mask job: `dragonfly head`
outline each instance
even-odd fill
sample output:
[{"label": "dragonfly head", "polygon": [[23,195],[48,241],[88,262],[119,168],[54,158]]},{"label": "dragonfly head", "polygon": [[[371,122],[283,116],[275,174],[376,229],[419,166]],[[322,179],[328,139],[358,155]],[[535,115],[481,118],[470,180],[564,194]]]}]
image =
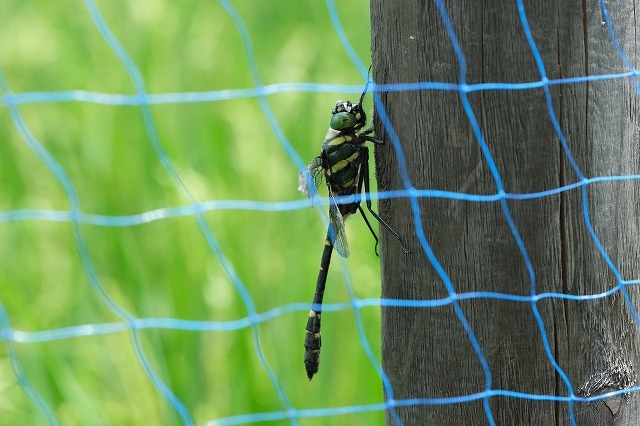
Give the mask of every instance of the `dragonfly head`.
[{"label": "dragonfly head", "polygon": [[356,131],[363,127],[366,123],[366,115],[362,109],[361,104],[353,104],[349,101],[344,102],[339,100],[332,112],[332,116],[330,125],[332,129],[343,132],[349,132]]}]

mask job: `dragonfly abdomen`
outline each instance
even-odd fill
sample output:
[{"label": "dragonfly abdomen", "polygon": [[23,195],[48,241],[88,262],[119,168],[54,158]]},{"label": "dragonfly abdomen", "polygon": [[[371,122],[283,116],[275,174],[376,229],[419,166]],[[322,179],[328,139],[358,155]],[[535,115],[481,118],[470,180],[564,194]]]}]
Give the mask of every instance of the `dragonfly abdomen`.
[{"label": "dragonfly abdomen", "polygon": [[312,308],[311,308],[306,328],[304,362],[307,374],[309,380],[311,380],[314,374],[318,371],[320,359],[321,337],[321,309],[331,257],[333,246],[328,235],[326,239],[321,261]]}]

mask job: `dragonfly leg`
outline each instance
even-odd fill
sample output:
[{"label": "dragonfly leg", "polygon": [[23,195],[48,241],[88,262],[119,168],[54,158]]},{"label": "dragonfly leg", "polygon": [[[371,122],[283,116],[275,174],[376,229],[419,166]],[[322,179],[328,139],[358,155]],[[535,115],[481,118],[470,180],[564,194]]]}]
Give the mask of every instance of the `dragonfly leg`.
[{"label": "dragonfly leg", "polygon": [[375,144],[379,145],[383,145],[386,143],[385,142],[369,135],[373,133],[374,129],[375,128],[371,127],[362,132],[358,135],[359,139],[363,140],[364,141],[369,141]]},{"label": "dragonfly leg", "polygon": [[358,205],[358,209],[360,212],[364,220],[375,240],[375,245],[374,250],[376,255],[379,257],[378,247],[379,243],[379,241],[378,237],[368,219],[364,211],[360,205]]},{"label": "dragonfly leg", "polygon": [[[358,185],[358,193],[362,193],[362,188],[364,184],[365,197],[365,201],[367,208],[374,218],[388,231],[398,240],[404,252],[408,254],[410,253],[399,234],[394,230],[372,209],[372,203],[369,196],[370,190],[370,184],[368,158],[368,148],[363,146],[361,149],[362,160],[359,180]],[[376,239],[376,246],[377,244],[377,237]]]}]

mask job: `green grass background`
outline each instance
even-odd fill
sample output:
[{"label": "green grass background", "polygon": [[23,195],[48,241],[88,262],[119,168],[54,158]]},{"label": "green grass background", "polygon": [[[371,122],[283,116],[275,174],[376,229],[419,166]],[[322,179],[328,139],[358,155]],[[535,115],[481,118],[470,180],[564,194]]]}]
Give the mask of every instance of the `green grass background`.
[{"label": "green grass background", "polygon": [[[203,237],[194,217],[179,217],[128,227],[82,226],[90,257],[108,294],[134,316],[225,321],[246,317],[246,308]],[[139,107],[72,102],[20,104],[19,110],[31,132],[62,166],[78,191],[82,212],[118,216],[189,204],[154,153]],[[234,199],[283,202],[303,197],[297,190],[297,169],[276,140],[256,98],[202,103],[154,105],[151,110],[160,141],[188,189],[200,201]],[[109,26],[141,72],[148,93],[193,92],[254,87],[241,38],[230,17],[216,1],[101,0],[96,3]],[[64,425],[174,425],[181,420],[148,379],[134,354],[130,333],[124,332],[14,345],[27,378]],[[82,1],[10,0],[0,2],[0,69],[13,93],[81,90],[117,94],[136,93],[129,75],[96,29]],[[37,220],[0,222],[0,298],[14,330],[35,331],[120,321],[97,297],[82,266],[70,223]],[[256,355],[252,331],[198,332],[158,329],[140,331],[143,347],[153,367],[188,409],[197,425],[226,416],[285,410]],[[219,210],[206,213],[206,219],[231,264],[251,294],[259,313],[294,302],[311,303],[325,233],[324,224],[314,209],[277,212]],[[323,316],[323,349],[320,373],[308,383],[302,362],[306,310],[282,315],[259,326],[259,336],[266,358],[295,409],[329,408],[382,402],[380,379],[359,342],[352,309]],[[250,34],[262,84],[293,82],[360,84],[362,79],[341,45],[324,2],[315,0],[233,1]],[[19,135],[5,104],[0,105],[0,212],[25,209],[69,210],[69,202],[60,184]],[[336,99],[356,99],[356,94],[291,92],[268,96],[268,102],[289,141],[305,162],[318,154]],[[7,343],[0,341],[0,425],[46,425],[46,419],[23,392],[11,368]],[[347,263],[357,297],[379,297],[379,266],[368,231],[360,220],[352,220],[347,227],[352,254]],[[369,8],[366,0],[337,2],[337,8],[349,40],[364,63],[370,64]],[[301,419],[300,425],[382,424],[382,412]],[[326,303],[350,300],[336,255],[329,276]],[[369,342],[379,358],[379,307],[360,310]]]}]

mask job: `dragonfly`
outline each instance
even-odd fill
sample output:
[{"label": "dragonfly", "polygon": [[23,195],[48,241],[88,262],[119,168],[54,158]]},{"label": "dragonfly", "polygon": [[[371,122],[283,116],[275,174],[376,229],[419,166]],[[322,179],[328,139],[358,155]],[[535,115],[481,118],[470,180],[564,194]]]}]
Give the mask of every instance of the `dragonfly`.
[{"label": "dragonfly", "polygon": [[322,303],[333,249],[346,258],[350,255],[344,225],[346,219],[359,211],[375,240],[375,249],[376,255],[379,240],[360,203],[362,197],[356,197],[365,191],[365,204],[371,215],[389,232],[397,239],[405,253],[410,253],[399,234],[394,230],[373,210],[370,198],[366,196],[370,191],[369,162],[369,150],[365,143],[369,142],[382,146],[384,142],[372,136],[373,127],[363,130],[367,122],[367,118],[363,108],[363,102],[369,83],[368,81],[357,104],[339,100],[332,111],[330,125],[322,145],[321,153],[310,162],[308,166],[299,173],[299,190],[312,200],[323,178],[328,188],[329,200],[329,216],[330,222],[325,241],[312,305],[306,325],[304,362],[308,379],[311,380],[318,370],[320,360]]}]

